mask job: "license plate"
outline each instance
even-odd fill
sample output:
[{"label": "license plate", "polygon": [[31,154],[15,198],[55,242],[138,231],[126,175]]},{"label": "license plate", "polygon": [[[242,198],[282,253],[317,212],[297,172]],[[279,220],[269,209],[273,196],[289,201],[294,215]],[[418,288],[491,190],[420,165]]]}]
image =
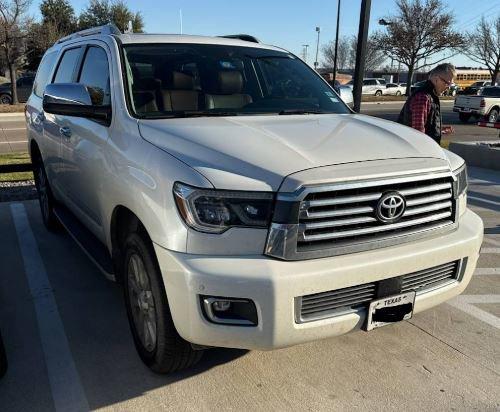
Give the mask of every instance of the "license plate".
[{"label": "license plate", "polygon": [[404,320],[408,320],[412,317],[416,292],[413,291],[372,301],[369,306],[367,321],[365,329],[367,331],[383,326]]},{"label": "license plate", "polygon": [[462,108],[462,110],[460,111],[465,112],[469,112],[472,110],[469,108]]}]

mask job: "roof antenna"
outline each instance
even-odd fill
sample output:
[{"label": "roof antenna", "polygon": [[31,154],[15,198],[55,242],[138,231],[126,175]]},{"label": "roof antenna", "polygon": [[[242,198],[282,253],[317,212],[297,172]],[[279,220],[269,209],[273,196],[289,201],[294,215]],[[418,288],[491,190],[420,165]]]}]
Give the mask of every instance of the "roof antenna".
[{"label": "roof antenna", "polygon": [[133,25],[131,20],[129,20],[127,26],[127,27],[124,32],[125,33],[133,33]]}]

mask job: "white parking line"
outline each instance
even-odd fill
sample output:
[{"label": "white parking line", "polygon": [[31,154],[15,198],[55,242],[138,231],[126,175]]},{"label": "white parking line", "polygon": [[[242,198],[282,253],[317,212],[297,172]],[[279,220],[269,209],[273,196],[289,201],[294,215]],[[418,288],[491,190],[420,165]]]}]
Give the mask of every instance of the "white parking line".
[{"label": "white parking line", "polygon": [[495,275],[500,275],[500,268],[476,268],[474,275],[478,276]]},{"label": "white parking line", "polygon": [[500,330],[500,318],[497,317],[473,305],[476,304],[483,304],[500,303],[500,295],[460,295],[447,302],[449,304],[461,310],[494,327]]},{"label": "white parking line", "polygon": [[12,141],[0,142],[0,144],[11,144],[22,143],[26,143],[29,141],[25,140],[20,140],[22,141]]},{"label": "white parking line", "polygon": [[472,199],[478,201],[488,203],[496,206],[500,206],[500,202],[498,202],[474,196],[469,196],[468,194],[468,199]]},{"label": "white parking line", "polygon": [[481,248],[481,253],[488,254],[500,254],[500,248]]},{"label": "white parking line", "polygon": [[39,332],[45,359],[54,404],[56,411],[86,411],[90,409],[73,360],[63,325],[47,274],[28,220],[25,208],[22,203],[14,203],[10,206],[17,234],[19,245],[23,260],[24,267],[38,322]]},{"label": "white parking line", "polygon": [[13,131],[26,130],[26,127],[21,127],[19,128],[4,128],[1,130],[6,131]]}]

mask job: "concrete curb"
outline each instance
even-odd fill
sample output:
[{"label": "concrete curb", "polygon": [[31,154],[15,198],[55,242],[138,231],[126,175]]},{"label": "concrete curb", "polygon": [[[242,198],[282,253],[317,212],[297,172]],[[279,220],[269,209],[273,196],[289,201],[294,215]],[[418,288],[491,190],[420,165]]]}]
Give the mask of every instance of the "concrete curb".
[{"label": "concrete curb", "polygon": [[0,113],[0,118],[5,117],[23,117],[24,119],[24,112],[16,112],[10,113],[10,112],[8,113]]},{"label": "concrete curb", "polygon": [[495,149],[491,148],[485,144],[480,143],[499,143],[499,141],[485,141],[483,142],[451,142],[449,146],[449,150],[462,157],[466,162],[468,166],[476,166],[489,169],[500,170],[500,149]]},{"label": "concrete curb", "polygon": [[[399,103],[403,104],[407,101],[382,101],[380,102],[361,102],[361,105],[385,105]],[[441,103],[441,105],[449,105],[447,104],[453,105],[455,101],[451,100],[442,100]]]}]

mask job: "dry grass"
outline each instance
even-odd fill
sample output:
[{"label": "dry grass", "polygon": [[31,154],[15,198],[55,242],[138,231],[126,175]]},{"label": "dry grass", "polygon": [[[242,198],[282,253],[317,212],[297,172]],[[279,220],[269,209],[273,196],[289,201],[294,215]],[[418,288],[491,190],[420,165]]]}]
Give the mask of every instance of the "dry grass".
[{"label": "dry grass", "polygon": [[[30,155],[26,152],[18,152],[16,153],[12,153],[0,154],[0,165],[11,164],[31,163]],[[29,180],[33,179],[33,172],[17,172],[13,173],[0,174],[0,181],[8,181]]]},{"label": "dry grass", "polygon": [[5,104],[0,104],[0,113],[16,113],[18,112],[23,114],[25,105],[24,103],[20,103],[20,104],[13,105]]}]

